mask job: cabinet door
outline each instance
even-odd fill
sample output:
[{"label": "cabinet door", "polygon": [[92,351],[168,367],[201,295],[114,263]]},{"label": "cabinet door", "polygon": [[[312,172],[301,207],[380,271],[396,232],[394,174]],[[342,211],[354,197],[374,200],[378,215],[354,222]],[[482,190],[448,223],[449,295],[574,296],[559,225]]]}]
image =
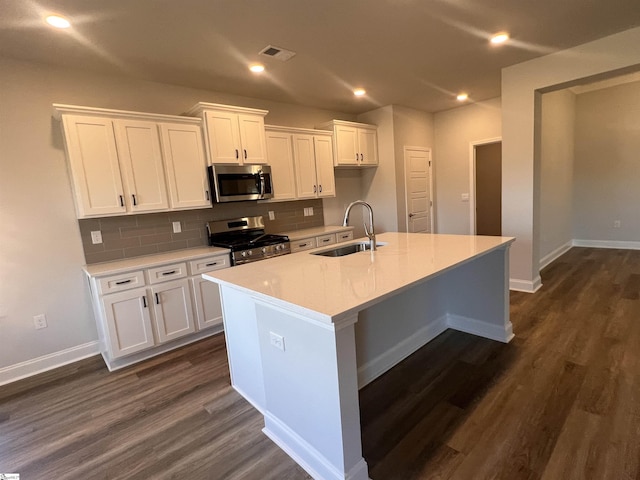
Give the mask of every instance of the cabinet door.
[{"label": "cabinet door", "polygon": [[156,123],[136,120],[114,120],[119,159],[127,194],[125,201],[129,211],[134,213],[163,210],[167,210],[169,206],[158,129]]},{"label": "cabinet door", "polygon": [[152,288],[154,316],[157,334],[159,343],[163,343],[183,336],[195,332],[195,327],[192,306],[192,301],[189,288],[189,283],[187,279],[181,279],[174,281],[158,284]]},{"label": "cabinet door", "polygon": [[167,177],[170,205],[171,209],[182,209],[211,207],[206,169],[207,165],[204,153],[201,131],[199,125],[175,124],[162,123],[160,126],[163,155]]},{"label": "cabinet door", "polygon": [[267,160],[264,119],[261,115],[238,114],[238,119],[242,149],[241,156],[241,162],[248,164],[266,164]]},{"label": "cabinet door", "polygon": [[155,343],[146,294],[146,289],[142,288],[103,296],[102,301],[102,307],[104,312],[107,327],[108,343],[107,347],[110,351],[111,357],[116,358],[120,357],[153,347]]},{"label": "cabinet door", "polygon": [[359,165],[359,155],[357,129],[349,126],[337,125],[334,132],[335,136],[336,154],[336,161],[335,165]]},{"label": "cabinet door", "polygon": [[359,151],[361,154],[361,165],[378,165],[377,139],[377,134],[376,130],[370,129],[358,129],[358,135]]},{"label": "cabinet door", "polygon": [[293,135],[294,158],[295,162],[296,188],[298,198],[315,198],[317,194],[316,172],[315,163],[314,144],[313,135],[299,134]]},{"label": "cabinet door", "polygon": [[336,195],[335,188],[335,181],[333,159],[332,137],[327,136],[314,136],[314,149],[315,155],[318,197],[332,197]]},{"label": "cabinet door", "polygon": [[63,115],[63,125],[68,157],[74,189],[78,218],[126,213],[124,194],[112,120],[103,118],[86,116]]},{"label": "cabinet door", "polygon": [[291,200],[296,198],[295,172],[293,155],[292,138],[291,134],[281,132],[267,131],[266,134],[267,156],[272,172],[272,178],[274,195],[272,200]]},{"label": "cabinet door", "polygon": [[240,134],[238,122],[238,115],[234,113],[221,111],[205,111],[205,121],[209,151],[212,163],[229,164],[237,164],[241,163],[241,151]]},{"label": "cabinet door", "polygon": [[200,277],[192,277],[191,282],[194,294],[194,299],[196,315],[198,330],[219,325],[223,322],[221,301],[220,297],[218,284],[211,282]]}]

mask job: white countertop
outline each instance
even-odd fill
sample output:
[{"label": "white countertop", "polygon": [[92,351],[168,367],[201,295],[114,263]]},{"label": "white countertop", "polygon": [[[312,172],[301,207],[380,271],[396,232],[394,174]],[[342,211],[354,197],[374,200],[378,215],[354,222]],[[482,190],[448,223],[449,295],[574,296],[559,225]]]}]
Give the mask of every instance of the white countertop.
[{"label": "white countertop", "polygon": [[[389,232],[377,235],[377,242],[387,243],[375,252],[361,252],[341,257],[327,257],[310,254],[329,248],[324,247],[274,258],[267,261],[251,263],[204,274],[205,279],[232,286],[268,302],[329,323],[361,310],[403,290],[477,257],[512,243],[515,239],[510,237],[393,233]],[[342,246],[355,242],[345,242]]]},{"label": "white countertop", "polygon": [[287,235],[291,241],[295,241],[307,238],[328,234],[354,230],[354,227],[349,226],[345,227],[341,226],[322,226],[292,231],[278,232],[278,234],[283,235]]},{"label": "white countertop", "polygon": [[209,256],[228,255],[231,250],[217,247],[197,247],[188,249],[174,251],[120,260],[87,265],[83,267],[84,271],[91,276],[101,276],[115,274],[138,269],[145,268],[181,261],[187,261]]}]

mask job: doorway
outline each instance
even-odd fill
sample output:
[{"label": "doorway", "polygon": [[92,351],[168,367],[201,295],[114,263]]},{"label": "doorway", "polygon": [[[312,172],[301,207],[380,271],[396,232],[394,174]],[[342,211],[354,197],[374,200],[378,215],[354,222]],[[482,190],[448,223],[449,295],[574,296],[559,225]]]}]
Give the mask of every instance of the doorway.
[{"label": "doorway", "polygon": [[471,166],[470,225],[472,234],[501,236],[502,208],[501,196],[502,190],[502,150],[501,138],[471,143]]},{"label": "doorway", "polygon": [[431,150],[426,148],[418,147],[404,147],[405,177],[405,188],[407,224],[407,232],[416,233],[433,233],[433,222],[432,173]]}]

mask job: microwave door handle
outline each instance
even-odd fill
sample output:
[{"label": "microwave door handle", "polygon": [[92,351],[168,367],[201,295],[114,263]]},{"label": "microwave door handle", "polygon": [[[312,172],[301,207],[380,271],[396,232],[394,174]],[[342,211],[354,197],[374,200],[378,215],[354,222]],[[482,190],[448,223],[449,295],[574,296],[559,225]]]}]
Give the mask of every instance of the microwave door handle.
[{"label": "microwave door handle", "polygon": [[259,185],[260,197],[264,199],[265,191],[265,187],[266,189],[264,175],[261,170],[257,175],[258,175],[259,179]]}]

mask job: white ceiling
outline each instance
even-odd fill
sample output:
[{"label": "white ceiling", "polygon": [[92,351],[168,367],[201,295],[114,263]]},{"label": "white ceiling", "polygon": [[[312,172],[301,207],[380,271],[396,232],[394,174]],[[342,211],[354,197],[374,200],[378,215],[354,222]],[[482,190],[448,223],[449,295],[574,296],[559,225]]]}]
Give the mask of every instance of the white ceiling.
[{"label": "white ceiling", "polygon": [[[0,0],[0,55],[70,67],[216,91],[356,113],[367,111],[382,105],[398,104],[432,112],[459,106],[454,97],[460,91],[467,91],[472,102],[500,96],[500,68],[596,39],[640,25],[639,0],[381,0],[86,0]],[[295,51],[297,55],[287,63],[257,55],[259,51],[270,44]],[[66,15],[73,23],[73,29],[61,31],[48,28],[41,19],[51,11]],[[511,32],[512,42],[499,48],[488,45],[488,35],[503,30]],[[254,60],[263,62],[268,70],[259,77],[248,72],[246,65]],[[351,91],[357,85],[367,89],[367,97],[355,99]]]}]

